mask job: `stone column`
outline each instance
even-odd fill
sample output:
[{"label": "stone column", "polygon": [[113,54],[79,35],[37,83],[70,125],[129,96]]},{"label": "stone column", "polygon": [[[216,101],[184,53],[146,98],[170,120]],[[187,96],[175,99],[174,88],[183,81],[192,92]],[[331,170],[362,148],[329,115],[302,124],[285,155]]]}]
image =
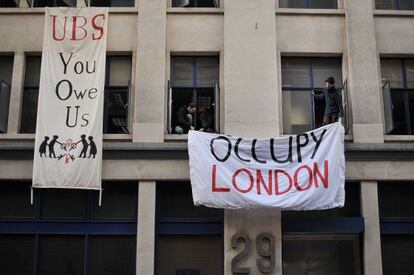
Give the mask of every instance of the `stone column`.
[{"label": "stone column", "polygon": [[25,52],[15,52],[13,64],[13,71],[11,87],[10,102],[8,122],[8,128],[7,133],[14,134],[18,133],[20,125],[20,120],[22,108],[22,103],[24,83],[25,71]]},{"label": "stone column", "polygon": [[164,138],[165,123],[164,123],[166,80],[165,74],[166,68],[166,15],[167,1],[163,0],[140,0],[139,4],[137,52],[135,91],[135,107],[133,129],[133,142],[162,142]]},{"label": "stone column", "polygon": [[380,233],[379,210],[378,199],[377,182],[361,182],[361,195],[362,215],[364,218],[365,227],[364,234],[364,255],[363,259],[364,273],[366,275],[382,275],[381,235]]},{"label": "stone column", "polygon": [[140,181],[139,184],[138,208],[137,243],[137,249],[136,274],[154,274],[155,245],[155,226],[156,204],[156,181]]},{"label": "stone column", "polygon": [[346,24],[346,46],[349,69],[349,85],[353,122],[353,132],[354,142],[363,143],[383,143],[384,136],[381,98],[382,94],[379,68],[379,56],[377,50],[375,32],[375,27],[373,13],[373,0],[345,0]]}]

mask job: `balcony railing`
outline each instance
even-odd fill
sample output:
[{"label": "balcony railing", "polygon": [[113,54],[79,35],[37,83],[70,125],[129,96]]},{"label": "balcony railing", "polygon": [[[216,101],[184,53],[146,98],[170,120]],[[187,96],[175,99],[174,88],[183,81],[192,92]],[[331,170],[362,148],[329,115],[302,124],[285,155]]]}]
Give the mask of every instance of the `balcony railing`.
[{"label": "balcony railing", "polygon": [[0,133],[6,133],[7,131],[8,119],[9,109],[10,97],[10,93],[11,89],[9,85],[3,81],[0,81]]}]

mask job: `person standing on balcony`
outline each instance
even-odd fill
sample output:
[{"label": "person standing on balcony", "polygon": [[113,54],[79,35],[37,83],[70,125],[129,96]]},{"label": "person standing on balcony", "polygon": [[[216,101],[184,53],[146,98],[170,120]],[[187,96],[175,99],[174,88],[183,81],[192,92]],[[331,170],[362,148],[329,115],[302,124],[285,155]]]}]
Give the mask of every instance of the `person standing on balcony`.
[{"label": "person standing on balcony", "polygon": [[315,94],[315,92],[312,92],[312,95],[319,99],[325,99],[325,108],[323,120],[323,125],[327,125],[331,123],[337,122],[339,117],[343,117],[344,110],[343,109],[342,98],[341,93],[335,86],[335,80],[333,76],[326,78],[325,83],[326,89],[324,89],[322,94]]},{"label": "person standing on balcony", "polygon": [[175,129],[174,129],[176,134],[187,134],[189,130],[194,129],[194,128],[192,124],[193,120],[193,116],[192,116],[197,110],[197,106],[193,103],[191,102],[183,106],[179,109],[178,110],[176,114],[176,124]]}]

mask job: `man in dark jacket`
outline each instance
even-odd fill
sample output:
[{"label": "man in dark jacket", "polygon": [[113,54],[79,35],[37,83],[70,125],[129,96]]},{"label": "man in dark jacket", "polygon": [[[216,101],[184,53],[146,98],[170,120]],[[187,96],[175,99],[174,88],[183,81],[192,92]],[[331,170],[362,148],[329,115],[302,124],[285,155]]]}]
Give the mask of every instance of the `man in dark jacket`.
[{"label": "man in dark jacket", "polygon": [[343,113],[344,113],[343,109],[342,98],[340,91],[335,87],[335,81],[333,77],[328,77],[325,82],[326,89],[323,90],[323,94],[318,94],[312,93],[316,98],[325,99],[325,108],[323,120],[323,125],[325,125],[336,122],[338,121],[338,117],[343,117]]},{"label": "man in dark jacket", "polygon": [[195,104],[191,102],[186,105],[187,106],[182,106],[176,113],[176,120],[175,133],[180,134],[187,134],[190,129],[193,129],[192,122],[193,121],[192,114],[196,112],[197,109]]}]

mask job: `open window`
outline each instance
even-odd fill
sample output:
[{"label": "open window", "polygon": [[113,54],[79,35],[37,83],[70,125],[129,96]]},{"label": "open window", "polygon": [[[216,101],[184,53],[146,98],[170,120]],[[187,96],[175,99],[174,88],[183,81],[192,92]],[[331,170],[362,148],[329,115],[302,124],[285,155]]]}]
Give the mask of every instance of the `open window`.
[{"label": "open window", "polygon": [[13,56],[0,56],[0,133],[6,133],[7,129],[9,110],[10,98],[10,94],[13,66]]},{"label": "open window", "polygon": [[282,8],[299,8],[318,9],[337,9],[338,7],[337,0],[279,0],[279,7]]},{"label": "open window", "polygon": [[[192,127],[197,130],[203,130],[207,132],[219,132],[219,101],[220,95],[218,81],[219,68],[218,57],[214,56],[199,56],[195,57],[183,56],[175,56],[171,58],[171,80],[168,85],[167,105],[168,107],[168,133],[172,134],[180,132],[176,129],[180,126],[178,120],[179,112],[184,113],[191,116],[189,120],[192,124]],[[186,108],[189,102],[197,105],[197,112],[191,114],[187,114]]]},{"label": "open window", "polygon": [[218,0],[172,0],[172,7],[211,7],[215,8],[220,6],[220,1]]}]

